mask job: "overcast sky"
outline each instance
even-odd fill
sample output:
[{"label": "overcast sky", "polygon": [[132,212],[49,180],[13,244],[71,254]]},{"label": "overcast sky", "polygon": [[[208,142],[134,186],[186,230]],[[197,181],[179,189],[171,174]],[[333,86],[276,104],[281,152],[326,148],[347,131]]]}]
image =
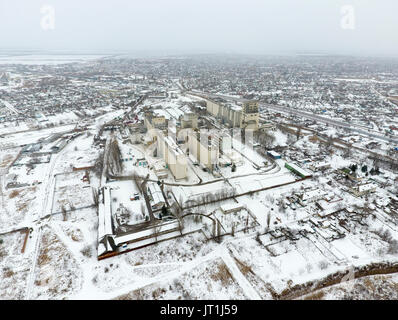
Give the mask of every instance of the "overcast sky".
[{"label": "overcast sky", "polygon": [[[245,53],[264,54],[308,52],[373,55],[398,55],[398,0],[392,0],[139,0],[0,0],[0,49],[20,49],[87,50],[97,52],[111,51],[116,52],[155,52],[168,54],[181,53]],[[39,10],[48,4],[55,9],[54,29],[51,29],[51,21]],[[355,21],[350,20],[352,11],[341,12],[344,5],[353,5]]]}]

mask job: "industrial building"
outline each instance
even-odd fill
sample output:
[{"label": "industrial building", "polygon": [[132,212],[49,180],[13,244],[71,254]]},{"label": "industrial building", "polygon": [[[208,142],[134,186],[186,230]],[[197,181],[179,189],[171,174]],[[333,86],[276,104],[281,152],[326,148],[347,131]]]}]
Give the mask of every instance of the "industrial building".
[{"label": "industrial building", "polygon": [[272,158],[275,159],[281,159],[281,155],[275,152],[276,151],[269,150],[271,151],[267,151],[267,155]]},{"label": "industrial building", "polygon": [[167,129],[168,123],[167,119],[162,115],[158,115],[152,112],[146,112],[145,114],[144,123],[148,131],[149,135],[153,138],[156,136],[156,131],[159,130],[163,130]]},{"label": "industrial building", "polygon": [[232,127],[238,127],[244,129],[254,130],[258,130],[259,125],[258,101],[246,101],[241,105],[234,104],[228,103],[221,99],[217,99],[213,100],[205,99],[206,103],[207,111],[214,116],[222,120],[222,122],[227,123]]}]

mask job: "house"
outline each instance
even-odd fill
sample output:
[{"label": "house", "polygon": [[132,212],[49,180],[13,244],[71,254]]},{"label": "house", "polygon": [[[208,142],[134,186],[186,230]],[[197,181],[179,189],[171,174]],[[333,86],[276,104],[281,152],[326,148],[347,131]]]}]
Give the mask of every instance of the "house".
[{"label": "house", "polygon": [[331,167],[331,164],[329,162],[325,162],[325,161],[323,162],[319,162],[313,163],[310,165],[310,169],[314,171],[322,171]]},{"label": "house", "polygon": [[302,203],[305,204],[316,201],[323,198],[326,194],[326,192],[318,189],[313,190],[307,191],[306,191],[299,197]]},{"label": "house", "polygon": [[336,202],[329,202],[323,199],[322,199],[316,202],[317,209],[318,208],[319,209],[318,214],[319,216],[324,217],[335,213],[343,209],[343,204],[340,200]]},{"label": "house", "polygon": [[95,166],[96,165],[87,163],[85,164],[81,164],[78,166],[73,166],[72,169],[74,171],[80,171],[85,170],[83,171],[92,170]]},{"label": "house", "polygon": [[376,184],[372,183],[363,183],[350,188],[350,191],[356,196],[362,196],[367,194],[372,193],[376,191]]},{"label": "house", "polygon": [[51,151],[55,153],[59,152],[61,150],[65,147],[67,143],[66,139],[62,138],[60,139],[51,147]]},{"label": "house", "polygon": [[229,203],[227,204],[223,204],[220,208],[222,212],[222,213],[226,214],[230,213],[237,212],[245,208],[242,204],[236,203]]},{"label": "house", "polygon": [[148,161],[144,158],[140,158],[139,160],[138,158],[135,164],[136,166],[140,166],[145,167],[148,165]]},{"label": "house", "polygon": [[281,155],[271,150],[267,152],[267,155],[274,159],[281,159]]}]

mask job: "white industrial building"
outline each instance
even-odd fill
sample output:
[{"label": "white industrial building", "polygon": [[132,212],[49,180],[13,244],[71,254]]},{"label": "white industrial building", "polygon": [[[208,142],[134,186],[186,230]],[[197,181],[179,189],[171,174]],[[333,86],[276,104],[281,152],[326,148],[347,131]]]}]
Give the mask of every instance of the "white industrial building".
[{"label": "white industrial building", "polygon": [[165,200],[162,192],[159,185],[156,183],[150,183],[148,186],[148,193],[150,197],[151,201],[151,205],[153,209],[158,209],[162,208],[165,204]]},{"label": "white industrial building", "polygon": [[201,165],[207,168],[211,171],[218,165],[219,157],[219,146],[217,140],[213,138],[211,132],[197,131],[191,131],[188,135],[188,146],[189,154],[195,157]]},{"label": "white industrial building", "polygon": [[165,136],[160,132],[157,137],[158,154],[163,158],[171,172],[176,180],[183,179],[187,177],[187,157],[183,152],[177,145],[175,141],[171,137]]},{"label": "white industrial building", "polygon": [[234,104],[228,103],[220,99],[216,101],[205,99],[208,112],[214,116],[221,119],[222,121],[228,123],[232,127],[238,127],[243,129],[258,130],[259,126],[259,122],[258,101],[246,101],[241,105]]}]

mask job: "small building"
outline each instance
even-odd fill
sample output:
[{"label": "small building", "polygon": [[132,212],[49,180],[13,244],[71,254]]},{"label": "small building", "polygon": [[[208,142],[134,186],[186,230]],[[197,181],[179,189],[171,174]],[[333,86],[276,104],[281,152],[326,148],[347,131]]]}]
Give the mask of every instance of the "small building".
[{"label": "small building", "polygon": [[318,215],[321,217],[325,217],[333,214],[339,211],[344,210],[344,208],[343,204],[340,200],[336,202],[329,202],[323,199],[322,199],[318,201],[317,200],[316,205],[319,210],[318,211]]},{"label": "small building", "polygon": [[227,154],[224,155],[229,159],[231,163],[237,165],[235,166],[240,166],[244,164],[244,162],[242,158],[241,154],[234,150],[230,150],[232,151]]},{"label": "small building", "polygon": [[312,190],[304,192],[300,197],[301,202],[304,204],[305,204],[316,201],[323,198],[326,194],[327,193],[321,190],[317,189],[316,190]]},{"label": "small building", "polygon": [[165,204],[165,200],[162,192],[159,185],[156,183],[150,183],[148,187],[148,194],[150,198],[152,207],[154,209],[158,209],[162,208]]},{"label": "small building", "polygon": [[350,188],[350,191],[356,196],[362,196],[366,194],[372,193],[376,191],[376,184],[372,183],[363,183],[365,184],[360,184]]},{"label": "small building", "polygon": [[313,176],[310,174],[305,170],[292,163],[287,163],[286,161],[285,166],[286,168],[292,172],[298,175],[302,178],[307,178]]},{"label": "small building", "polygon": [[331,164],[328,162],[323,161],[325,162],[321,162],[313,163],[311,164],[310,169],[314,171],[322,171],[331,167]]},{"label": "small building", "polygon": [[162,160],[161,160],[153,163],[153,169],[156,175],[159,179],[167,178],[168,176],[168,171],[166,167],[166,163]]},{"label": "small building", "polygon": [[31,153],[38,152],[41,148],[42,147],[41,143],[37,143],[33,144],[30,144],[25,146],[21,151],[21,153]]},{"label": "small building", "polygon": [[267,152],[267,155],[274,159],[281,159],[281,155],[271,150]]},{"label": "small building", "polygon": [[227,214],[240,211],[240,210],[245,209],[245,206],[239,203],[228,203],[220,206],[222,213]]},{"label": "small building", "polygon": [[135,165],[138,166],[146,167],[148,165],[148,161],[144,158],[138,158],[140,159],[136,159]]}]

